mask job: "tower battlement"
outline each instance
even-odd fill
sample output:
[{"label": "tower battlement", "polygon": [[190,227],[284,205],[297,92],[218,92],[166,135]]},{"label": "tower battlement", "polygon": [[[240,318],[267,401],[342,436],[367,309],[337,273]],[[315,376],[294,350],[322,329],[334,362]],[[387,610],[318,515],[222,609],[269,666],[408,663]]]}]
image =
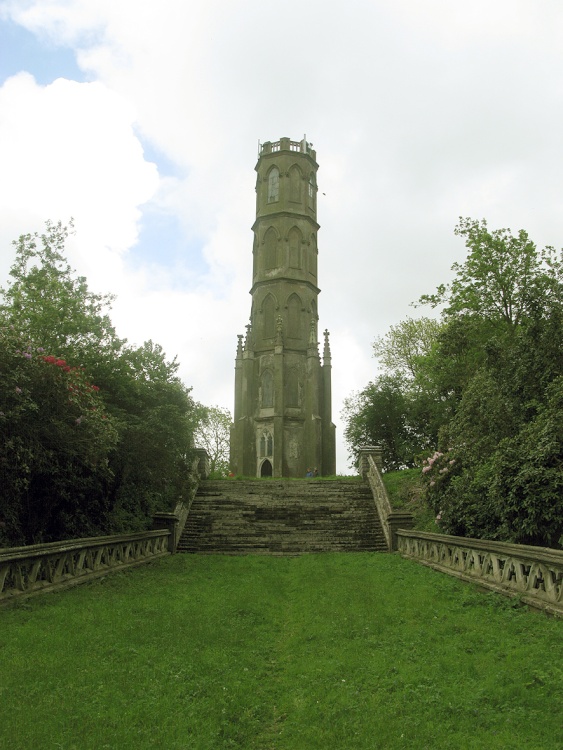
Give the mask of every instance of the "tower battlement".
[{"label": "tower battlement", "polygon": [[316,152],[312,147],[312,143],[307,142],[305,135],[302,141],[295,141],[285,137],[277,141],[273,142],[268,141],[262,144],[259,144],[259,156],[261,156],[282,151],[288,151],[304,153],[310,155],[312,159],[316,161]]}]

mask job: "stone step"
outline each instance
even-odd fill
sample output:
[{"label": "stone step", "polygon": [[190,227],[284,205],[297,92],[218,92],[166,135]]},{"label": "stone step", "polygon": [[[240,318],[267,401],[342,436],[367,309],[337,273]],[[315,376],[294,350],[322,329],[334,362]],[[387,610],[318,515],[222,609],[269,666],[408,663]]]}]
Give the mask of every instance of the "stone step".
[{"label": "stone step", "polygon": [[206,481],[201,484],[191,509],[177,551],[204,554],[250,554],[295,555],[310,552],[333,552],[387,550],[385,538],[378,519],[370,489],[364,483],[333,480],[252,480]]}]

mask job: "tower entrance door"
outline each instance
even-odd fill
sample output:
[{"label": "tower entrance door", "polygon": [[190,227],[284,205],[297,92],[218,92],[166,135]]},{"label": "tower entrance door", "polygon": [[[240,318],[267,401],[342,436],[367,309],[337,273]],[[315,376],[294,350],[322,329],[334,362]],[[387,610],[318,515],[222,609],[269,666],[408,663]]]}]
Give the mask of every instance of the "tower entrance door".
[{"label": "tower entrance door", "polygon": [[262,477],[271,477],[273,472],[271,463],[267,458],[262,464],[261,466],[260,475]]}]

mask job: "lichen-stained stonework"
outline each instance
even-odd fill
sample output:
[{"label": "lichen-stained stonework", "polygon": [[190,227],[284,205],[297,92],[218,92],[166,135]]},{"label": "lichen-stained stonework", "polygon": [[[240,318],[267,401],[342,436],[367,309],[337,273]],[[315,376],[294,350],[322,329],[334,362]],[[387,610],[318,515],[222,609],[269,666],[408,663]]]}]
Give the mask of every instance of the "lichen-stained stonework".
[{"label": "lichen-stained stonework", "polygon": [[253,226],[253,275],[251,312],[245,335],[239,335],[235,367],[235,400],[234,419],[231,431],[231,472],[247,476],[303,477],[310,467],[321,475],[335,474],[335,430],[331,415],[331,360],[328,334],[325,330],[322,363],[319,355],[317,263],[317,169],[316,154],[310,143],[282,138],[277,143],[268,142],[261,145],[256,169],[256,220]]}]

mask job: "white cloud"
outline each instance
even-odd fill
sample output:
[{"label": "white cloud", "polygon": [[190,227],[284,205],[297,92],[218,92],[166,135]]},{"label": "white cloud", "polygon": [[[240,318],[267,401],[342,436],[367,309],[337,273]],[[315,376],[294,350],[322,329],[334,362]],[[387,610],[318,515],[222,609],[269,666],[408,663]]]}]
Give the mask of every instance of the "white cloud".
[{"label": "white cloud", "polygon": [[[79,83],[59,78],[48,86],[39,86],[30,74],[22,73],[7,80],[0,90],[0,162],[3,166],[0,182],[0,204],[6,219],[1,230],[4,237],[41,226],[46,219],[67,221],[72,215],[80,232],[81,262],[98,283],[108,278],[108,263],[116,264],[116,257],[135,244],[141,205],[151,197],[158,185],[157,167],[144,161],[141,145],[133,130],[134,114],[131,105],[100,83]],[[24,215],[29,226],[22,224]]]}]

